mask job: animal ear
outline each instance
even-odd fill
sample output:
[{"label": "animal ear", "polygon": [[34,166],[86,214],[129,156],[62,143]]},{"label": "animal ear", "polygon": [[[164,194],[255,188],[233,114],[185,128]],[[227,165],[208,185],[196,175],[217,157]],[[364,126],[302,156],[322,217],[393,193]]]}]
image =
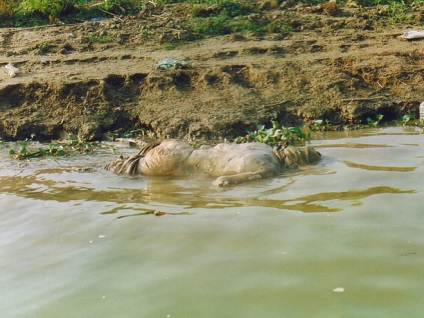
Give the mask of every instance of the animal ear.
[{"label": "animal ear", "polygon": [[286,140],[282,141],[281,141],[274,146],[274,149],[277,151],[281,151],[289,145],[289,142]]},{"label": "animal ear", "polygon": [[284,150],[285,159],[284,163],[286,167],[292,168],[296,168],[300,166],[300,165],[304,165],[307,164],[303,155],[302,151],[292,146],[287,146]]},{"label": "animal ear", "polygon": [[308,146],[307,148],[306,146],[307,156],[308,162],[311,163],[320,160],[321,154],[321,153],[317,151],[313,148]]},{"label": "animal ear", "polygon": [[141,147],[139,153],[138,151],[138,155],[142,156],[146,156],[147,153],[154,148],[160,145],[161,141],[157,141],[152,143],[147,143]]},{"label": "animal ear", "polygon": [[284,162],[284,160],[286,156],[284,152],[284,148],[281,148],[281,145],[278,144],[273,147],[273,152],[276,157],[281,161]]}]

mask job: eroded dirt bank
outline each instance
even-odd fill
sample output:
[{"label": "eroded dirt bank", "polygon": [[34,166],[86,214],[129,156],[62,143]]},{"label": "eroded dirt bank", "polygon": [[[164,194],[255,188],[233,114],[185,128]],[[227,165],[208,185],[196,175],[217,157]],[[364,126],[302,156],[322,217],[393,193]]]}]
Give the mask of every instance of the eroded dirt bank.
[{"label": "eroded dirt bank", "polygon": [[[6,139],[24,139],[35,133],[37,139],[65,138],[69,134],[76,134],[83,140],[101,139],[106,132],[114,131],[121,132],[142,128],[152,131],[157,137],[232,137],[242,134],[257,123],[266,123],[275,118],[287,125],[309,123],[317,119],[328,120],[335,124],[348,125],[382,113],[388,121],[404,114],[417,114],[419,102],[423,99],[424,85],[422,69],[424,62],[424,47],[421,41],[408,42],[398,39],[399,35],[412,27],[385,25],[373,22],[367,14],[357,8],[344,8],[342,13],[334,17],[322,11],[313,12],[306,8],[294,8],[285,12],[280,8],[263,9],[263,16],[288,20],[294,30],[287,35],[271,34],[262,37],[249,34],[236,34],[193,41],[192,35],[185,32],[182,23],[190,11],[171,6],[134,17],[117,17],[103,21],[25,29],[0,28],[0,64],[14,63],[22,72],[11,79],[4,70],[0,70],[0,135]],[[187,67],[168,71],[155,69],[155,63],[167,57],[187,61]],[[169,44],[182,40],[186,41],[169,51]]]}]

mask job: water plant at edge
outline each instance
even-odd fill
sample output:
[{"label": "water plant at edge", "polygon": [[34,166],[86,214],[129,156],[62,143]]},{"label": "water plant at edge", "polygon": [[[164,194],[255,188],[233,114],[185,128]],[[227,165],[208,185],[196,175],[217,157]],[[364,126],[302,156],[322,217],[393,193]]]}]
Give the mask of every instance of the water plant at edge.
[{"label": "water plant at edge", "polygon": [[91,153],[93,150],[93,143],[89,142],[80,142],[74,137],[76,136],[71,135],[68,140],[64,141],[53,142],[49,143],[47,147],[39,147],[35,150],[29,150],[28,140],[22,141],[17,141],[16,144],[20,146],[19,150],[10,149],[9,153],[13,158],[21,160],[26,159],[44,157],[58,157],[80,153]]},{"label": "water plant at edge", "polygon": [[278,121],[271,121],[272,125],[272,128],[266,129],[264,124],[257,124],[256,129],[254,132],[248,131],[246,136],[242,137],[240,136],[235,139],[235,142],[261,142],[273,146],[277,144],[282,141],[287,141],[291,143],[308,141],[311,137],[311,133],[304,133],[301,128],[296,126],[292,127],[287,127],[281,126]]},{"label": "water plant at edge", "polygon": [[404,126],[407,125],[410,120],[414,120],[415,118],[415,116],[406,114],[404,115],[403,115],[401,119],[395,121],[395,124]]},{"label": "water plant at edge", "polygon": [[369,117],[367,119],[367,123],[369,127],[374,127],[378,126],[379,122],[383,119],[384,115],[380,114],[377,114],[376,116],[376,120],[374,120]]}]

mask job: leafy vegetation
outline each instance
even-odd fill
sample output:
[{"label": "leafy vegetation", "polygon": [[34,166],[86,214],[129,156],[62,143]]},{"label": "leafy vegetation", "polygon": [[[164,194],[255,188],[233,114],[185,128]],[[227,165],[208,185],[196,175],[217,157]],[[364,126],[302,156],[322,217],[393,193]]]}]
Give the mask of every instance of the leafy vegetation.
[{"label": "leafy vegetation", "polygon": [[[367,0],[356,0],[355,3],[360,6],[367,7],[375,6],[388,5],[398,4],[406,6],[414,6],[423,2],[420,0]],[[306,0],[306,3],[313,5],[317,5],[322,3],[329,2],[326,0]],[[338,4],[342,4],[346,2],[347,1],[337,1]]]},{"label": "leafy vegetation", "polygon": [[243,2],[232,0],[226,0],[224,1],[217,1],[215,6],[206,8],[200,5],[193,6],[192,14],[193,18],[189,22],[189,29],[194,33],[200,35],[208,35],[212,36],[229,34],[237,32],[253,32],[258,34],[273,33],[280,33],[285,34],[291,30],[291,26],[285,22],[265,19],[245,18],[246,15],[261,12],[254,3]]},{"label": "leafy vegetation", "polygon": [[100,33],[94,34],[89,35],[88,40],[89,43],[107,43],[112,42],[112,37],[107,33],[108,32],[102,31]]},{"label": "leafy vegetation", "polygon": [[[417,120],[415,116],[410,114],[404,114],[401,118],[391,121],[386,124],[391,125],[414,126],[422,127],[422,120]],[[313,125],[311,129],[315,131],[320,131],[337,130],[341,128],[340,125],[332,125],[329,120],[325,120],[319,119],[321,120],[314,120]],[[380,126],[383,119],[384,115],[380,114],[376,114],[375,119],[370,118],[372,117],[367,117],[367,121],[366,124],[360,123],[360,122],[354,126],[358,129],[365,128],[374,128]]]},{"label": "leafy vegetation", "polygon": [[367,119],[367,123],[369,127],[374,127],[378,126],[379,122],[383,119],[384,116],[381,114],[377,114],[376,117],[376,119],[374,120],[369,117]]},{"label": "leafy vegetation", "polygon": [[258,124],[255,131],[252,132],[248,131],[247,135],[243,137],[237,137],[234,142],[261,142],[273,146],[277,144],[282,141],[287,141],[291,143],[296,143],[308,141],[311,137],[311,133],[304,133],[300,127],[287,127],[281,126],[278,121],[271,121],[273,127],[266,129],[264,124]]},{"label": "leafy vegetation", "polygon": [[51,51],[53,47],[51,43],[47,41],[42,43],[37,46],[38,54],[45,54]]},{"label": "leafy vegetation", "polygon": [[136,14],[149,1],[139,0],[102,0],[98,2],[90,0],[0,0],[0,24],[5,23],[9,24],[11,23],[16,26],[32,26],[41,25],[62,20],[67,21],[75,18],[79,20],[100,17],[106,14]]},{"label": "leafy vegetation", "polygon": [[41,15],[49,17],[51,20],[57,17],[61,14],[71,9],[75,6],[76,2],[73,0],[25,0],[21,2],[21,9],[28,11],[33,11],[41,14]]},{"label": "leafy vegetation", "polygon": [[[292,30],[288,23],[277,22],[272,19],[266,20],[253,20],[242,18],[248,15],[260,12],[259,3],[255,1],[239,0],[101,0],[97,1],[91,0],[0,0],[0,24],[12,24],[16,26],[32,26],[55,22],[59,20],[66,22],[74,19],[81,20],[101,17],[107,14],[122,14],[131,15],[145,9],[147,5],[157,6],[178,3],[192,4],[192,20],[188,21],[189,29],[200,35],[219,35],[237,32],[276,33],[278,32],[286,33]],[[413,16],[410,12],[410,9],[422,4],[423,0],[358,0],[354,2],[361,7],[375,6],[380,8],[376,17],[371,11],[368,15],[370,19],[384,19],[390,23],[402,23],[413,20]],[[306,0],[305,4],[314,5],[328,2],[327,0]],[[272,0],[268,3],[276,9],[283,0]],[[345,0],[337,1],[338,5],[343,6]]]},{"label": "leafy vegetation", "polygon": [[403,115],[401,119],[395,121],[395,124],[399,125],[406,126],[410,121],[415,119],[415,116],[406,114],[404,115]]},{"label": "leafy vegetation", "polygon": [[[94,144],[90,142],[79,142],[74,136],[70,136],[69,140],[61,142],[52,142],[46,147],[39,147],[35,150],[30,149],[30,140],[21,141],[15,142],[19,146],[18,150],[11,149],[9,153],[13,158],[21,160],[26,159],[44,157],[58,157],[80,153],[92,153]],[[31,139],[36,136],[34,134]]]}]

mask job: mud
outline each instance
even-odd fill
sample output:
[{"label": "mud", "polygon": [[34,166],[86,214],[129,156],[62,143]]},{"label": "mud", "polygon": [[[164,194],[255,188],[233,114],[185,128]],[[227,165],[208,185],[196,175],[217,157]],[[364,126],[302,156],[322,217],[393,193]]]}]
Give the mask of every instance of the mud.
[{"label": "mud", "polygon": [[[128,131],[145,131],[156,137],[229,138],[242,134],[259,123],[267,123],[273,118],[287,125],[311,124],[315,120],[322,119],[341,126],[363,122],[379,113],[384,115],[384,120],[392,120],[404,114],[418,115],[418,105],[423,98],[424,84],[422,71],[424,54],[422,42],[401,40],[398,36],[415,26],[383,23],[377,19],[378,10],[342,7],[335,10],[302,6],[285,8],[267,7],[265,0],[261,18],[289,21],[293,31],[287,34],[270,34],[263,36],[246,33],[200,39],[185,30],[184,21],[190,18],[189,6],[183,4],[152,8],[136,17],[114,17],[101,21],[23,29],[15,28],[0,28],[0,65],[10,63],[19,68],[21,72],[11,79],[5,69],[0,71],[0,136],[4,139],[25,139],[34,134],[38,140],[65,138],[72,133],[85,140],[99,140],[112,131],[118,135]],[[185,68],[166,71],[155,69],[155,63],[167,57],[187,61]],[[417,7],[416,23],[422,20]]]}]

